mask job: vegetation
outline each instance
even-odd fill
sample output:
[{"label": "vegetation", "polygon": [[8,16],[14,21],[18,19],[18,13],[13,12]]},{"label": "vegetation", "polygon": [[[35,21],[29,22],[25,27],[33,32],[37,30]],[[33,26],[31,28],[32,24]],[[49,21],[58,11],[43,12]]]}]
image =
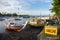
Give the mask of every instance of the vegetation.
[{"label": "vegetation", "polygon": [[60,37],[57,39],[55,40],[60,40]]},{"label": "vegetation", "polygon": [[1,12],[0,15],[1,16],[2,16]]},{"label": "vegetation", "polygon": [[4,16],[2,17],[6,16],[13,17],[17,16],[24,17],[30,17],[30,15],[19,15],[15,13],[4,13],[4,14],[0,12],[0,16]]},{"label": "vegetation", "polygon": [[51,11],[54,12],[57,17],[60,18],[60,0],[53,0],[53,4],[52,2],[53,7],[52,7]]}]

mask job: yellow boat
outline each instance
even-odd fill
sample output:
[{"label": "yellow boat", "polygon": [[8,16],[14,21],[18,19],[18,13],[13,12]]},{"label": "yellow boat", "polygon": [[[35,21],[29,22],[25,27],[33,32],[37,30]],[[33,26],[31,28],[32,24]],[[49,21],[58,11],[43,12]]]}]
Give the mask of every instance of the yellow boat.
[{"label": "yellow boat", "polygon": [[29,22],[28,20],[28,24],[31,26],[37,27],[41,27],[45,26],[45,20],[44,20],[40,18],[32,18]]}]

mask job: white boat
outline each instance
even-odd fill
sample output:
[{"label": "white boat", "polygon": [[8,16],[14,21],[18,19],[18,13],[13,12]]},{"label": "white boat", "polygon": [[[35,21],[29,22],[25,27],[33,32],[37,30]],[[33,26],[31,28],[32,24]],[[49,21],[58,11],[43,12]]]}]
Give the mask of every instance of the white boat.
[{"label": "white boat", "polygon": [[20,31],[24,29],[26,27],[27,23],[26,21],[20,20],[21,21],[17,21],[11,22],[13,21],[8,22],[6,26],[6,29],[11,30]]}]

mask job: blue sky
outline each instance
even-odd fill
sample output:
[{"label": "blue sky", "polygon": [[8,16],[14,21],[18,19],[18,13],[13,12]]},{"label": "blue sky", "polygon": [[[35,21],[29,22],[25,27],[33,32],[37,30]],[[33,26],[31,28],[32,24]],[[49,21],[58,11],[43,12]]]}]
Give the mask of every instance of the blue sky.
[{"label": "blue sky", "polygon": [[52,0],[0,0],[0,11],[3,12],[7,12],[12,13],[16,12],[18,14],[19,11],[19,14],[23,14],[36,15],[41,15],[39,14],[44,15],[46,15],[53,14],[48,10],[52,7],[51,2],[52,4]]}]

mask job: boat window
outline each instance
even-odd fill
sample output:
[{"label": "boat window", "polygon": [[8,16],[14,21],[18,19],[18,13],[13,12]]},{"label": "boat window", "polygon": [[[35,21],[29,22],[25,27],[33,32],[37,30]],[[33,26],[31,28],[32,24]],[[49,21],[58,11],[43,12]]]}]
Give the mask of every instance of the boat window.
[{"label": "boat window", "polygon": [[9,24],[13,24],[15,23],[11,23]]}]

